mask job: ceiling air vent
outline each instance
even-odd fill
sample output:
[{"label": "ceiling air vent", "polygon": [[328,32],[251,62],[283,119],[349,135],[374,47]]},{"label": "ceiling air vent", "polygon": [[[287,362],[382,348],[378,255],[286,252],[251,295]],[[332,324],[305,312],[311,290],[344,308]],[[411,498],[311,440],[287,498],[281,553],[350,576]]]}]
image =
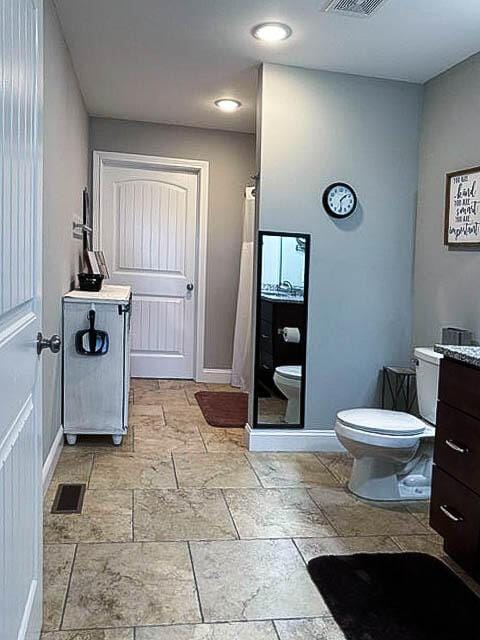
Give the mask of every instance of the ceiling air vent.
[{"label": "ceiling air vent", "polygon": [[325,11],[333,13],[339,13],[345,15],[357,17],[369,17],[375,13],[375,12],[389,0],[334,0],[330,2],[326,8]]}]

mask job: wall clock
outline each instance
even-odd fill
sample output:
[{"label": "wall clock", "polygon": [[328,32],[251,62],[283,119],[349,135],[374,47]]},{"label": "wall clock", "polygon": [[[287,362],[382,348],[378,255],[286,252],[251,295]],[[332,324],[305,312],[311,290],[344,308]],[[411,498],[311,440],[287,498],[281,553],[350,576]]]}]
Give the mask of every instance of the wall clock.
[{"label": "wall clock", "polygon": [[323,197],[323,206],[329,215],[336,218],[345,218],[354,213],[358,202],[356,193],[352,187],[345,183],[337,182],[328,186],[324,192]]}]

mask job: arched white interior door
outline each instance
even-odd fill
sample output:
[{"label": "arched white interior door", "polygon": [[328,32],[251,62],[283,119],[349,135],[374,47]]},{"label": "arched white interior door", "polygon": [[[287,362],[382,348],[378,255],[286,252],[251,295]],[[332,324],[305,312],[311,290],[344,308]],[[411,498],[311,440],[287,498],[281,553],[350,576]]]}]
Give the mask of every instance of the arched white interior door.
[{"label": "arched white interior door", "polygon": [[104,251],[112,283],[132,285],[133,295],[131,357],[131,374],[135,377],[164,378],[193,378],[195,374],[197,231],[198,211],[198,174],[191,171],[130,163],[124,161],[107,163],[103,166],[98,194],[94,194],[99,209],[99,247]]},{"label": "arched white interior door", "polygon": [[42,604],[42,562],[41,543],[42,469],[40,360],[36,350],[36,341],[41,319],[41,233],[42,130],[41,125],[42,101],[42,58],[43,36],[41,0],[0,0],[0,40],[2,44],[0,120],[1,163],[0,168],[0,636],[1,640],[20,640],[38,638],[40,633]]}]

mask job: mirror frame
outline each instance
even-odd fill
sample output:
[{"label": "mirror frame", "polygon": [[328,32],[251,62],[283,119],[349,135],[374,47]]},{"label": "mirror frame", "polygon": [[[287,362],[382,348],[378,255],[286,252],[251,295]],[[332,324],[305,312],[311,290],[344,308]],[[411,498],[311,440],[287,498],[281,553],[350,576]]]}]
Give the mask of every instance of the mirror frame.
[{"label": "mirror frame", "polygon": [[[252,428],[257,429],[301,429],[305,428],[305,415],[306,375],[306,361],[308,334],[309,304],[310,255],[311,243],[311,234],[269,231],[258,231],[257,239],[256,280],[255,322],[254,363],[253,396],[253,411]],[[262,262],[263,258],[263,239],[266,236],[301,238],[305,240],[304,293],[305,325],[306,329],[302,352],[303,363],[303,375],[300,399],[300,424],[280,424],[258,423],[257,373],[260,362],[261,307]]]}]

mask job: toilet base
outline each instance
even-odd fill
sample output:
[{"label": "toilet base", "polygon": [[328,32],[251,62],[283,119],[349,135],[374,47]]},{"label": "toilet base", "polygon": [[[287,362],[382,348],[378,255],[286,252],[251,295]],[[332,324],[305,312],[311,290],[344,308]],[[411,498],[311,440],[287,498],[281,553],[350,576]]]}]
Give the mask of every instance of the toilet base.
[{"label": "toilet base", "polygon": [[281,375],[276,371],[273,378],[275,384],[282,394],[287,400],[287,406],[284,419],[284,423],[295,425],[300,424],[300,397],[301,381],[298,379],[292,380]]},{"label": "toilet base", "polygon": [[352,473],[348,486],[351,492],[361,498],[374,501],[398,501],[429,500],[431,493],[431,458],[422,456],[406,468],[399,469],[398,465],[387,460],[373,457],[363,457],[354,460]]},{"label": "toilet base", "polygon": [[300,424],[300,409],[299,398],[290,398],[287,403],[287,407],[285,415],[285,422],[288,424]]}]

